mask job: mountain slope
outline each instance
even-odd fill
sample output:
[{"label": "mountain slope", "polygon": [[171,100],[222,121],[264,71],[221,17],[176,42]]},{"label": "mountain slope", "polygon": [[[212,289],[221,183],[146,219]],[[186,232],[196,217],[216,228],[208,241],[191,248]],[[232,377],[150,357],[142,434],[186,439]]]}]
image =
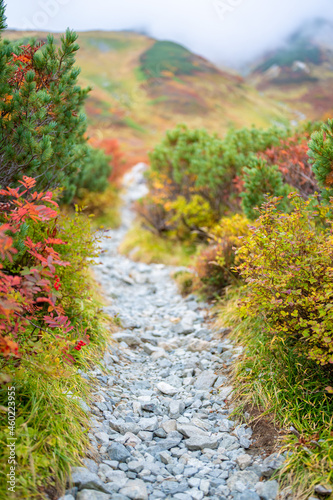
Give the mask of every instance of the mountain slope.
[{"label": "mountain slope", "polygon": [[282,100],[290,106],[296,109],[311,119],[319,119],[331,115],[333,108],[333,96],[332,92],[333,76],[333,23],[323,19],[315,19],[306,23],[291,35],[281,47],[264,55],[262,59],[256,62],[253,66],[249,81],[253,85],[267,97],[276,100]]},{"label": "mountain slope", "polygon": [[[145,152],[157,142],[166,130],[181,122],[193,127],[205,127],[211,131],[222,133],[230,126],[236,127],[255,124],[259,126],[267,126],[273,123],[285,123],[289,116],[284,109],[269,99],[262,96],[239,76],[220,70],[203,58],[192,53],[182,46],[172,42],[160,41],[135,33],[134,32],[84,32],[79,34],[79,44],[81,48],[77,55],[77,63],[82,69],[80,80],[82,85],[90,85],[93,89],[87,103],[86,109],[89,120],[89,133],[101,137],[117,137],[127,150],[141,153]],[[27,33],[8,31],[6,35],[8,39],[26,41],[33,35],[45,39],[45,33]]]}]

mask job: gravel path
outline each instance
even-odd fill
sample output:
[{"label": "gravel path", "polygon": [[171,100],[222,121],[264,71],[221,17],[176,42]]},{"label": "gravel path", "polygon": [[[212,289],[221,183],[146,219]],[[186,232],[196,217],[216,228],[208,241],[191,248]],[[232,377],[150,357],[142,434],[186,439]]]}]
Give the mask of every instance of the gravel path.
[{"label": "gravel path", "polygon": [[97,369],[82,376],[98,382],[93,408],[86,408],[91,414],[90,442],[93,450],[89,458],[84,459],[85,467],[73,468],[73,488],[62,498],[66,500],[96,500],[159,499],[200,500],[205,497],[213,499],[256,500],[271,500],[278,498],[278,483],[270,478],[274,471],[281,463],[281,458],[274,455],[264,459],[251,454],[252,430],[245,425],[238,425],[232,420],[228,403],[232,390],[227,377],[228,368],[240,354],[240,348],[235,348],[229,340],[221,340],[221,331],[212,331],[207,324],[207,304],[200,303],[195,296],[182,298],[170,276],[171,267],[136,263],[118,254],[117,248],[133,220],[129,202],[145,193],[145,186],[142,180],[142,166],[138,165],[126,179],[128,188],[124,197],[123,226],[111,234],[112,239],[105,241],[101,259],[102,265],[97,268],[97,277],[112,305],[106,308],[111,315],[118,314],[123,326],[113,337],[117,341],[103,359],[110,373],[103,373]]}]

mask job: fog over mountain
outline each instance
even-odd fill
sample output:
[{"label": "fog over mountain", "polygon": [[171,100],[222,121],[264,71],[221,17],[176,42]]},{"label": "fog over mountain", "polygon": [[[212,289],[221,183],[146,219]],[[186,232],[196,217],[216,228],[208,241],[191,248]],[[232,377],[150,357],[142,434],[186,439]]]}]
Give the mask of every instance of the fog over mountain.
[{"label": "fog over mountain", "polygon": [[55,31],[62,31],[69,27],[79,31],[86,30],[129,30],[142,31],[158,39],[167,39],[183,44],[193,51],[217,63],[237,67],[267,51],[277,46],[304,23],[318,17],[333,21],[333,0],[256,0],[121,0],[93,0],[19,0],[9,0],[7,7],[8,24],[10,28]]}]

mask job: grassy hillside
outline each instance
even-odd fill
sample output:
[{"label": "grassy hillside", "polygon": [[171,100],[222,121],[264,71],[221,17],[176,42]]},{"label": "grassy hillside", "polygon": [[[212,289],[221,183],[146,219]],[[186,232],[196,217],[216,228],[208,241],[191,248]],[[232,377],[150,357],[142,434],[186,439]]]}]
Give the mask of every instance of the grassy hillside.
[{"label": "grassy hillside", "polygon": [[[93,88],[86,108],[90,125],[90,134],[100,137],[117,137],[122,145],[137,159],[144,158],[146,151],[160,139],[166,130],[181,122],[193,127],[205,127],[210,131],[222,133],[230,126],[236,127],[249,125],[267,126],[273,123],[284,123],[289,117],[285,110],[271,100],[262,96],[239,76],[220,70],[203,58],[195,55],[180,45],[171,42],[159,41],[131,32],[84,32],[79,35],[80,50],[76,60],[82,70],[80,78],[83,85],[89,85]],[[10,39],[28,39],[32,34],[45,39],[45,34],[16,32],[8,31],[6,36]]]}]

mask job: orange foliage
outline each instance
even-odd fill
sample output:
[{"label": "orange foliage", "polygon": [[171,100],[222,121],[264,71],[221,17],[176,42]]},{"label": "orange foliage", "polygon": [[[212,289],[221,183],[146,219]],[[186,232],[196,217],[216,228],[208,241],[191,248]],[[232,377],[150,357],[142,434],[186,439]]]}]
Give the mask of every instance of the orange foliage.
[{"label": "orange foliage", "polygon": [[29,45],[31,44],[19,46],[22,51],[19,55],[12,53],[13,60],[8,64],[15,66],[17,68],[13,76],[9,81],[9,84],[14,86],[21,87],[25,81],[26,75],[29,71],[33,70],[35,72],[35,76],[34,80],[36,84],[36,89],[37,91],[44,87],[49,88],[50,80],[52,76],[51,74],[47,75],[42,71],[38,71],[38,70],[35,66],[33,59],[34,55],[44,44],[44,42],[41,42],[33,46]]},{"label": "orange foliage", "polygon": [[285,182],[299,190],[303,197],[307,198],[310,195],[319,190],[309,162],[309,158],[307,154],[308,149],[309,134],[302,135],[297,134],[287,139],[281,141],[279,146],[273,147],[258,155],[261,158],[267,160],[269,164],[277,165],[284,178]]},{"label": "orange foliage", "polygon": [[124,172],[123,173],[124,156],[121,150],[118,140],[113,138],[107,138],[103,139],[91,138],[88,142],[94,147],[103,150],[107,155],[111,156],[111,161],[112,171],[109,179],[111,183],[112,182],[116,182],[123,176]]}]

